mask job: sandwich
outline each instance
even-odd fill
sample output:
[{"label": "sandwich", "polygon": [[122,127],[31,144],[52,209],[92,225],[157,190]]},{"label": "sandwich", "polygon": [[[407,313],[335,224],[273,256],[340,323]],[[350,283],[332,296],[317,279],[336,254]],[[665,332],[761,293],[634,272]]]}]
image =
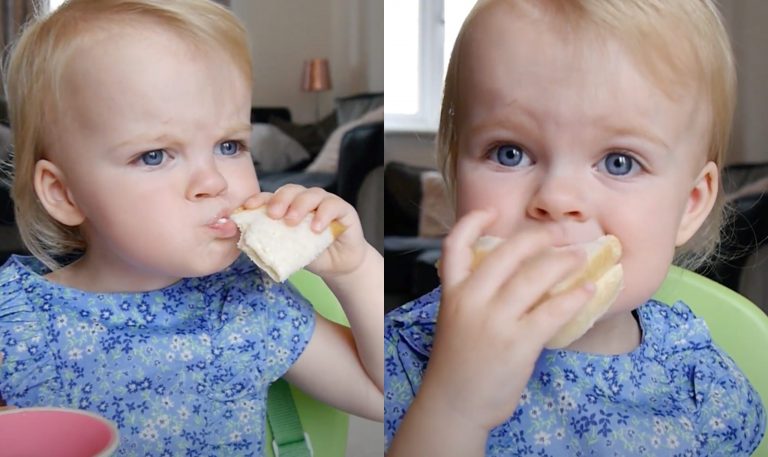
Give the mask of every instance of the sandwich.
[{"label": "sandwich", "polygon": [[237,226],[240,232],[240,236],[237,246],[243,252],[275,281],[283,282],[293,274],[313,261],[334,242],[333,241],[346,229],[341,223],[334,221],[322,232],[316,233],[309,227],[315,213],[309,214],[295,226],[289,226],[284,221],[273,219],[267,215],[265,206],[254,209],[239,209],[229,217]]},{"label": "sandwich", "polygon": [[[622,248],[618,239],[612,235],[604,235],[593,241],[581,244],[587,253],[587,262],[585,266],[567,277],[558,283],[543,297],[542,301],[582,286],[589,281],[595,284],[595,291],[588,303],[545,344],[545,348],[556,349],[566,347],[584,335],[594,324],[610,307],[616,299],[623,287],[623,270],[619,260],[622,254]],[[504,239],[488,236],[483,236],[478,239],[473,246],[473,269],[484,259],[483,258],[500,244]]]}]

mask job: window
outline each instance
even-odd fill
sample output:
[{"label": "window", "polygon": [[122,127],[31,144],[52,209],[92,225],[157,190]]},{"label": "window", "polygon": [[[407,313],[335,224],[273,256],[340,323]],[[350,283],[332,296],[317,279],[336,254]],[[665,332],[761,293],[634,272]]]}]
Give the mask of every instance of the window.
[{"label": "window", "polygon": [[49,10],[52,11],[59,7],[65,0],[49,0]]},{"label": "window", "polygon": [[412,131],[436,131],[438,125],[440,105],[444,77],[453,43],[464,19],[477,0],[387,0],[385,4],[385,123],[387,130]]}]

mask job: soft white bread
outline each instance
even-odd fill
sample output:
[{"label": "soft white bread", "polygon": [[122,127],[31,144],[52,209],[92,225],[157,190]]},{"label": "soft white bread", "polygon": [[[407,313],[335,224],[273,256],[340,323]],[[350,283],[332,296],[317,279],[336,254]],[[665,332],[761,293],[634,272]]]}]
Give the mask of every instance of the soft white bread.
[{"label": "soft white bread", "polygon": [[[594,324],[610,307],[616,299],[623,286],[623,268],[618,262],[622,253],[621,243],[614,235],[605,235],[595,240],[581,245],[587,251],[587,262],[583,269],[575,272],[557,284],[543,297],[541,301],[581,286],[590,281],[594,283],[596,287],[595,293],[588,303],[545,344],[548,349],[556,349],[566,347],[586,333]],[[503,241],[501,238],[485,236],[478,239],[473,247],[474,253],[473,268],[477,266],[485,256]]]},{"label": "soft white bread", "polygon": [[310,229],[310,224],[314,214],[310,213],[307,217],[295,226],[289,226],[282,221],[273,219],[266,214],[266,208],[263,206],[256,209],[242,210],[235,211],[230,217],[240,229],[240,238],[237,246],[255,263],[275,281],[283,282],[294,273],[307,265],[317,258],[346,228],[335,220],[322,233],[316,233]]}]

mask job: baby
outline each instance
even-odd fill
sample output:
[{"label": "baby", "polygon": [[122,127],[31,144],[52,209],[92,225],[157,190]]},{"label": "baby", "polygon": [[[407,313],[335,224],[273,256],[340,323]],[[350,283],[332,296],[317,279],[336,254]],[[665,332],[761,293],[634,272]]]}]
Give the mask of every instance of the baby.
[{"label": "baby", "polygon": [[[385,319],[385,430],[390,456],[437,455],[443,456],[712,455],[750,455],[764,435],[765,417],[761,399],[730,358],[712,342],[707,328],[682,301],[669,306],[651,299],[674,261],[690,266],[701,263],[715,248],[723,208],[719,185],[735,99],[735,70],[729,42],[715,5],[709,0],[480,0],[466,21],[455,44],[447,74],[438,142],[438,157],[453,197],[458,221],[444,241],[440,288],[390,313]],[[573,245],[614,234],[623,246],[624,288],[608,312],[585,334],[561,351],[542,347],[592,297],[594,283],[549,297],[548,290],[585,263],[585,253]],[[473,269],[472,245],[483,234],[507,239]]]},{"label": "baby", "polygon": [[[282,376],[318,399],[355,414],[381,421],[383,406],[383,263],[380,255],[365,241],[356,211],[340,198],[321,190],[288,185],[273,194],[260,192],[250,153],[251,60],[244,28],[227,9],[207,0],[70,0],[51,14],[29,23],[14,49],[7,72],[11,122],[15,139],[13,192],[19,229],[33,257],[12,257],[0,271],[0,392],[9,405],[70,407],[91,410],[116,422],[122,437],[118,455],[264,455],[266,394],[270,384]],[[351,325],[351,330],[317,316],[308,302],[291,287],[273,282],[237,249],[238,230],[229,216],[236,208],[266,206],[269,215],[293,226],[312,213],[312,228],[319,232],[336,220],[346,229],[308,269],[320,275],[338,297]]]}]

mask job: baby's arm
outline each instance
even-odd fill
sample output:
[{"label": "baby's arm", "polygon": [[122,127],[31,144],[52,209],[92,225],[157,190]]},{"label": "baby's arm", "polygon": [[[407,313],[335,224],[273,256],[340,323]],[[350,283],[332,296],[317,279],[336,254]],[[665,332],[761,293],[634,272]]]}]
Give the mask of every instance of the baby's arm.
[{"label": "baby's arm", "polygon": [[354,414],[376,420],[383,421],[383,258],[364,238],[359,218],[353,207],[337,196],[317,188],[307,189],[300,186],[290,185],[278,189],[275,194],[262,193],[245,204],[250,208],[266,204],[268,214],[277,219],[283,218],[290,224],[299,222],[311,211],[316,211],[311,226],[318,231],[324,230],[334,219],[347,228],[324,253],[307,268],[321,276],[338,299],[349,321],[351,329],[328,321],[317,315],[315,332],[306,349],[286,374],[287,379],[317,399]]},{"label": "baby's arm", "polygon": [[473,271],[471,245],[494,219],[491,213],[476,211],[461,219],[445,240],[440,269],[442,296],[431,355],[420,387],[389,448],[388,456],[438,455],[443,456],[483,456],[489,431],[512,415],[544,344],[591,296],[592,288],[579,288],[539,303],[543,295],[562,278],[585,262],[586,254],[577,250],[543,251],[553,243],[552,235],[545,231],[523,233],[506,242],[493,252]]}]

